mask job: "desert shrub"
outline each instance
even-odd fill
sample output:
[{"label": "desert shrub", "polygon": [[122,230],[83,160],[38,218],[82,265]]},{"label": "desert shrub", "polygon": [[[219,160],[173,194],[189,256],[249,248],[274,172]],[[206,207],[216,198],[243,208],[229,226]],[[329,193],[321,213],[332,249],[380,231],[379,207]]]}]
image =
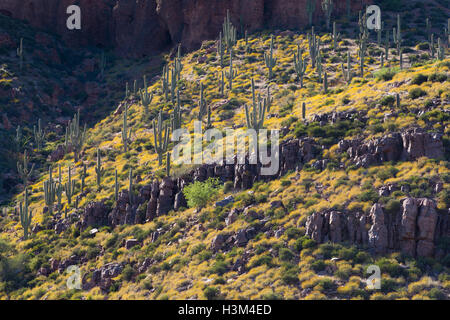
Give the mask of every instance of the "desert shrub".
[{"label": "desert shrub", "polygon": [[417,85],[421,85],[423,83],[428,81],[428,77],[426,75],[422,74],[417,74],[412,78],[412,82],[410,83]]},{"label": "desert shrub", "polygon": [[214,300],[218,298],[220,294],[220,290],[218,288],[214,287],[205,287],[203,291],[204,297],[208,300]]},{"label": "desert shrub", "polygon": [[299,283],[299,279],[298,276],[299,272],[299,268],[298,267],[291,264],[286,264],[282,266],[281,274],[281,278],[284,283],[288,285],[295,285]]},{"label": "desert shrub", "polygon": [[393,95],[386,95],[388,96],[384,96],[380,101],[380,104],[383,106],[391,106],[395,103],[396,99]]},{"label": "desert shrub", "polygon": [[392,277],[398,277],[404,275],[404,271],[402,267],[399,265],[397,261],[390,259],[386,258],[382,258],[378,260],[377,260],[375,264],[379,266],[382,273],[387,273]]},{"label": "desert shrub", "polygon": [[133,268],[129,265],[128,265],[123,269],[122,274],[122,276],[124,280],[129,281],[133,278],[134,272]]},{"label": "desert shrub", "polygon": [[294,259],[295,257],[295,255],[290,249],[286,248],[281,248],[279,252],[279,257],[281,261],[284,261],[288,262]]},{"label": "desert shrub", "polygon": [[400,69],[398,67],[396,68],[383,68],[378,71],[374,73],[375,78],[378,80],[388,81],[392,80],[395,75],[396,74],[398,73]]},{"label": "desert shrub", "polygon": [[416,98],[422,97],[427,95],[426,91],[420,88],[416,87],[417,88],[410,89],[409,92],[409,98],[414,99],[418,99]]},{"label": "desert shrub", "polygon": [[428,76],[428,81],[435,82],[443,82],[447,81],[448,77],[446,73],[433,73]]},{"label": "desert shrub", "polygon": [[192,208],[201,208],[205,206],[210,200],[216,196],[219,190],[218,191],[219,180],[210,178],[204,182],[197,181],[189,185],[184,188],[183,192],[187,200],[188,206]]},{"label": "desert shrub", "polygon": [[395,199],[390,199],[384,207],[385,212],[389,214],[394,214],[398,212],[399,212],[401,205],[400,201],[399,201]]}]

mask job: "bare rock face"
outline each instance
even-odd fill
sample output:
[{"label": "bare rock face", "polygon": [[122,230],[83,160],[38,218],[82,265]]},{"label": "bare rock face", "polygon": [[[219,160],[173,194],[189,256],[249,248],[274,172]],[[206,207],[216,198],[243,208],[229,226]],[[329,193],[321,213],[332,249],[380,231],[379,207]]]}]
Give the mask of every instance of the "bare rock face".
[{"label": "bare rock face", "polygon": [[440,158],[444,156],[444,150],[442,136],[441,134],[435,133],[430,134],[425,132],[422,129],[416,128],[402,133],[402,137],[404,154],[403,156],[405,160],[416,160],[421,157],[436,158]]},{"label": "bare rock face", "polygon": [[369,235],[369,244],[374,248],[377,253],[383,253],[386,251],[388,243],[388,233],[387,228],[384,221],[384,213],[380,204],[375,204],[371,209],[370,213],[370,217],[372,220],[372,226],[369,230],[368,237]]},{"label": "bare rock face", "polygon": [[107,225],[108,219],[108,209],[103,201],[101,202],[92,202],[88,203],[82,215],[81,220],[81,225],[83,229],[84,229],[90,226],[100,226]]},{"label": "bare rock face", "polygon": [[[444,237],[448,237],[450,231],[449,214],[438,214],[434,200],[423,198],[406,198],[401,201],[401,211],[394,213],[385,213],[381,204],[374,204],[369,214],[365,215],[361,213],[341,213],[336,211],[326,212],[316,212],[309,216],[306,222],[306,235],[319,243],[330,241],[335,243],[344,242],[360,245],[367,245],[377,253],[381,254],[394,251],[399,251],[414,257],[431,257],[437,254],[445,256],[446,252],[435,252],[437,241]],[[368,231],[366,225],[370,226]]]},{"label": "bare rock face", "polygon": [[367,167],[374,164],[378,164],[389,161],[407,161],[416,160],[421,157],[436,158],[441,158],[444,154],[444,147],[441,133],[429,133],[420,128],[416,128],[400,133],[393,133],[381,138],[377,138],[366,141],[360,139],[348,140],[341,140],[338,145],[339,152],[346,152],[357,166]]},{"label": "bare rock face", "polygon": [[[82,30],[68,30],[66,26],[67,15],[65,9],[74,2],[70,0],[1,0],[0,11],[9,16],[27,21],[33,26],[59,34],[69,45],[93,45],[115,48],[118,53],[125,56],[144,56],[181,42],[184,49],[191,50],[199,47],[203,40],[217,38],[228,9],[232,22],[240,32],[241,27],[250,31],[261,29],[265,27],[285,29],[299,29],[307,26],[308,22],[306,7],[307,0],[199,0],[195,1],[179,0],[81,0],[76,3],[81,7]],[[321,0],[316,0],[316,8],[313,21],[316,25],[325,19],[321,6]],[[344,1],[336,1],[334,15],[336,17],[346,12],[346,5]],[[351,0],[351,11],[359,11],[367,1]]]}]

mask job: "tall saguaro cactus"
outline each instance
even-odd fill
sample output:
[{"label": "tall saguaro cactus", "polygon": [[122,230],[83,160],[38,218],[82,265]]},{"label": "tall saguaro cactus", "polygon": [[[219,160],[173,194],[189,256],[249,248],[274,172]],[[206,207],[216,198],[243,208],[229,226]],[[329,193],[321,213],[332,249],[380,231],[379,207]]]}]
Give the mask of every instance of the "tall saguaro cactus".
[{"label": "tall saguaro cactus", "polygon": [[19,58],[19,67],[21,71],[23,68],[24,55],[23,48],[23,38],[21,38],[20,41],[19,47],[17,49],[17,55]]},{"label": "tall saguaro cactus", "polygon": [[316,64],[316,60],[318,56],[320,51],[320,47],[321,43],[320,38],[317,37],[315,33],[314,27],[312,27],[311,34],[308,33],[308,36],[309,50],[312,66],[312,68],[315,68]]},{"label": "tall saguaro cactus", "polygon": [[270,49],[269,53],[265,53],[264,56],[266,66],[268,69],[268,77],[270,81],[272,78],[273,73],[273,69],[275,66],[277,62],[277,58],[273,58],[274,41],[274,37],[272,34],[271,39]]},{"label": "tall saguaro cactus", "polygon": [[266,103],[263,103],[260,98],[257,102],[256,97],[254,79],[252,79],[252,96],[253,108],[251,113],[248,107],[249,106],[245,105],[245,109],[246,119],[248,129],[253,129],[257,132],[263,128],[265,117],[266,107]]},{"label": "tall saguaro cactus", "polygon": [[393,31],[393,36],[394,42],[396,46],[398,55],[399,55],[400,58],[401,52],[402,37],[401,26],[401,19],[399,13],[397,16],[397,28],[394,28]]},{"label": "tall saguaro cactus", "polygon": [[23,185],[26,187],[30,178],[33,173],[35,164],[32,164],[31,169],[27,168],[29,167],[28,159],[27,150],[24,150],[23,160],[23,164],[22,164],[19,162],[17,162],[17,166],[18,172],[23,182]]},{"label": "tall saguaro cactus", "polygon": [[72,180],[71,168],[69,165],[68,170],[68,180],[64,185],[64,190],[67,198],[67,202],[70,206],[72,203],[72,198],[75,192],[75,181]]},{"label": "tall saguaro cactus", "polygon": [[97,149],[97,160],[95,170],[96,174],[96,178],[98,190],[102,189],[101,188],[101,179],[103,175],[105,170],[102,168],[101,161],[100,149]]},{"label": "tall saguaro cactus", "polygon": [[307,13],[308,15],[309,25],[312,25],[313,21],[313,16],[316,8],[315,5],[316,5],[315,0],[307,0]]},{"label": "tall saguaro cactus", "polygon": [[328,31],[330,29],[330,25],[331,17],[333,11],[334,5],[332,0],[322,0],[322,10],[324,11],[326,19],[326,27]]},{"label": "tall saguaro cactus", "polygon": [[123,113],[122,135],[122,142],[124,147],[124,151],[125,153],[128,152],[128,145],[131,139],[132,131],[132,130],[128,125],[128,105],[125,105],[125,107]]},{"label": "tall saguaro cactus", "polygon": [[348,51],[347,54],[347,70],[345,70],[344,63],[341,64],[342,70],[344,77],[345,81],[349,84],[351,83],[353,75],[352,76],[351,65],[350,51]]},{"label": "tall saguaro cactus", "polygon": [[29,207],[28,189],[26,187],[24,195],[24,202],[21,202],[19,206],[19,210],[20,220],[22,227],[24,231],[24,240],[27,240],[29,236],[29,228],[31,224],[32,218],[32,211]]},{"label": "tall saguaro cactus", "polygon": [[233,87],[233,81],[234,79],[237,75],[237,71],[233,69],[233,52],[234,51],[230,50],[230,60],[229,71],[225,71],[225,75],[228,80],[229,84],[229,90],[232,91]]},{"label": "tall saguaro cactus", "polygon": [[223,68],[224,64],[225,46],[224,42],[223,44],[223,39],[222,32],[220,32],[218,44],[217,48],[217,52],[219,57],[220,65],[221,68]]},{"label": "tall saguaro cactus", "polygon": [[145,115],[148,115],[149,111],[149,106],[151,103],[153,99],[153,95],[152,93],[148,93],[147,85],[146,76],[143,77],[144,84],[144,88],[139,91],[140,99],[141,99],[141,103],[143,106]]},{"label": "tall saguaro cactus", "polygon": [[224,21],[223,26],[223,35],[227,48],[228,51],[231,51],[233,47],[236,43],[237,37],[237,32],[236,28],[232,25],[229,10],[227,10],[227,15]]},{"label": "tall saguaro cactus", "polygon": [[66,129],[66,139],[65,144],[67,149],[69,145],[73,148],[75,162],[78,162],[80,153],[85,142],[86,134],[86,126],[85,124],[83,131],[80,127],[80,109],[74,116],[72,121],[69,121],[68,125]]},{"label": "tall saguaro cactus", "polygon": [[305,76],[307,65],[307,63],[305,59],[303,59],[303,55],[299,44],[297,47],[297,51],[296,55],[294,52],[294,68],[296,72],[297,76],[300,81],[300,87],[303,88],[304,74]]},{"label": "tall saguaro cactus", "polygon": [[49,179],[45,181],[44,182],[44,197],[45,203],[48,208],[48,212],[50,213],[50,216],[53,212],[53,207],[55,202],[56,196],[56,183],[53,179],[52,174],[52,168],[50,165],[49,170]]},{"label": "tall saguaro cactus", "polygon": [[336,50],[338,46],[338,41],[340,40],[341,36],[341,34],[339,33],[337,33],[336,22],[333,22],[332,41],[333,39],[333,50]]},{"label": "tall saguaro cactus", "polygon": [[158,159],[159,165],[162,165],[163,154],[167,151],[168,146],[169,142],[169,132],[170,128],[167,124],[163,124],[162,116],[162,112],[160,110],[157,124],[155,120],[153,120],[154,145],[156,151],[158,155]]},{"label": "tall saguaro cactus", "polygon": [[36,126],[33,127],[34,141],[35,139],[36,148],[40,151],[42,148],[45,141],[45,133],[43,129],[42,128],[42,122],[40,118],[38,120],[38,124],[37,128]]}]

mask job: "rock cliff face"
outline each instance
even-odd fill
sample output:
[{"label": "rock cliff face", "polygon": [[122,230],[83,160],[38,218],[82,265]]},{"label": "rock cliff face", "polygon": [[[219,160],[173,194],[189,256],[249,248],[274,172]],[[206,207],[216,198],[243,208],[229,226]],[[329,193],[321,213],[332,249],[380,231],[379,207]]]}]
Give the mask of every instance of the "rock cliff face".
[{"label": "rock cliff face", "polygon": [[[230,10],[232,21],[239,31],[242,28],[252,31],[265,27],[285,29],[304,28],[308,23],[306,8],[306,0],[82,0],[78,1],[82,14],[82,29],[76,32],[66,29],[66,8],[74,2],[70,0],[0,0],[0,12],[11,17],[26,20],[33,26],[59,34],[69,45],[91,45],[112,47],[123,56],[143,56],[163,49],[171,45],[182,43],[183,48],[189,50],[197,48],[203,40],[216,38],[220,30],[228,9]],[[346,1],[335,1],[334,17],[346,13]],[[316,9],[314,15],[314,23],[319,23],[324,16],[321,6],[321,0],[316,0]],[[361,10],[366,0],[351,0],[351,11]]]},{"label": "rock cliff face", "polygon": [[401,201],[402,205],[398,212],[390,213],[386,212],[380,204],[374,204],[369,214],[357,213],[343,213],[335,211],[313,213],[306,222],[306,234],[319,243],[328,242],[348,242],[352,244],[367,246],[377,253],[383,254],[392,251],[400,251],[414,257],[429,257],[434,255],[441,256],[445,253],[435,247],[439,239],[449,236],[449,214],[439,214],[436,209],[436,203],[432,200],[424,198],[406,198]]}]

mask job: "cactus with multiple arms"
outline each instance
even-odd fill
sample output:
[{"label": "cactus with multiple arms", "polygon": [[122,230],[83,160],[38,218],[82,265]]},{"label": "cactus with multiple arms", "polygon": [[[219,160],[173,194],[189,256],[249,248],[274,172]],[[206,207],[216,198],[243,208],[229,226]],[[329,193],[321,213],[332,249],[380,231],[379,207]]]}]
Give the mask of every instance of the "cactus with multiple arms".
[{"label": "cactus with multiple arms", "polygon": [[315,0],[307,0],[307,13],[308,15],[309,25],[312,25],[313,19],[313,15],[315,11]]},{"label": "cactus with multiple arms", "polygon": [[333,46],[333,50],[336,50],[338,46],[338,42],[341,38],[341,34],[339,33],[337,33],[336,24],[336,22],[333,22],[333,30],[332,34]]},{"label": "cactus with multiple arms", "polygon": [[306,74],[307,63],[305,59],[303,59],[302,52],[300,48],[300,44],[297,47],[297,54],[294,53],[294,68],[296,72],[297,76],[300,81],[300,87],[303,88],[303,83],[305,72]]},{"label": "cactus with multiple arms", "polygon": [[393,37],[396,47],[400,58],[401,52],[402,37],[401,30],[401,21],[399,13],[397,16],[397,28],[394,28],[393,31]]},{"label": "cactus with multiple arms", "polygon": [[148,92],[146,78],[146,76],[143,77],[144,84],[144,88],[139,91],[140,98],[141,100],[141,104],[143,105],[145,114],[147,115],[149,113],[149,109],[148,108],[151,103],[153,99],[153,94],[149,93]]},{"label": "cactus with multiple arms", "polygon": [[227,15],[224,21],[223,26],[223,34],[224,40],[227,46],[227,51],[231,51],[233,47],[236,43],[237,36],[237,31],[235,27],[233,26],[231,22],[229,10],[227,10]]},{"label": "cactus with multiple arms", "polygon": [[28,168],[29,165],[28,160],[27,150],[25,150],[24,153],[23,160],[23,164],[22,164],[19,162],[17,162],[17,166],[18,172],[23,182],[24,187],[26,187],[30,178],[33,173],[35,164],[32,164],[31,169]]},{"label": "cactus with multiple arms", "polygon": [[80,111],[78,110],[71,122],[70,120],[66,129],[66,142],[65,140],[66,149],[71,145],[73,149],[75,162],[78,162],[80,153],[85,141],[86,135],[86,124],[83,130],[80,129]]},{"label": "cactus with multiple arms", "polygon": [[157,152],[159,165],[162,165],[163,154],[167,151],[168,146],[169,142],[169,132],[170,128],[166,125],[168,124],[163,124],[162,116],[162,112],[160,110],[157,124],[155,120],[153,120],[154,143],[155,151]]},{"label": "cactus with multiple arms", "polygon": [[261,99],[258,100],[260,101],[256,101],[255,88],[254,79],[252,79],[252,95],[253,107],[253,111],[250,113],[247,105],[244,106],[245,110],[247,126],[248,129],[254,129],[257,133],[261,128],[262,130],[263,126],[265,118],[266,107],[266,103],[262,103]]},{"label": "cactus with multiple arms", "polygon": [[312,29],[311,34],[308,33],[308,36],[309,50],[312,66],[313,69],[314,67],[315,69],[317,56],[319,55],[321,42],[320,40],[321,39],[316,36],[315,31],[313,26]]},{"label": "cactus with multiple arms", "polygon": [[42,149],[43,145],[45,142],[45,133],[43,129],[42,128],[42,123],[41,119],[38,119],[38,127],[34,126],[33,129],[34,138],[36,146],[37,149],[40,150]]},{"label": "cactus with multiple arms", "polygon": [[333,0],[322,0],[322,8],[325,14],[326,18],[326,27],[328,31],[330,27],[331,16],[334,8]]},{"label": "cactus with multiple arms", "polygon": [[277,62],[277,58],[273,58],[274,38],[272,34],[271,38],[270,51],[270,52],[264,54],[264,58],[266,66],[268,69],[268,77],[270,81],[272,78],[273,73],[273,69],[275,66]]},{"label": "cactus with multiple arms", "polygon": [[55,200],[56,194],[56,183],[53,179],[52,174],[52,168],[50,165],[49,170],[49,179],[45,181],[44,182],[44,197],[45,203],[48,208],[48,211],[51,215],[53,212],[53,208]]},{"label": "cactus with multiple arms", "polygon": [[24,197],[24,202],[21,202],[19,206],[19,210],[20,220],[22,227],[24,231],[24,240],[27,240],[29,236],[29,229],[31,224],[32,218],[32,211],[29,207],[28,191],[27,187],[25,190]]}]

